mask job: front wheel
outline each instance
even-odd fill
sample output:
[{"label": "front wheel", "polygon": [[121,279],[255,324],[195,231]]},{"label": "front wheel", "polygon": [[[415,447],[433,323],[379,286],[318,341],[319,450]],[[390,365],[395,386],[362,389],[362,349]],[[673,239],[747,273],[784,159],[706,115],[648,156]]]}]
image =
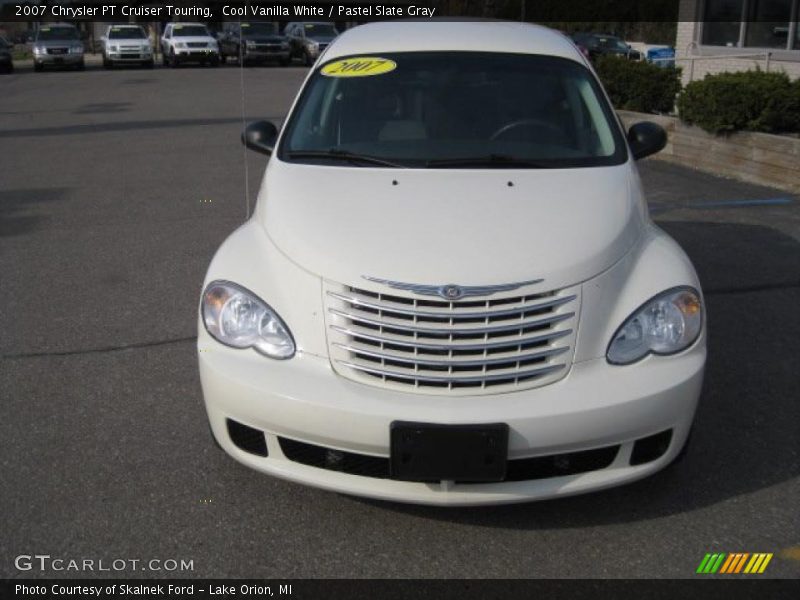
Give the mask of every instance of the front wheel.
[{"label": "front wheel", "polygon": [[39,62],[34,62],[34,68],[35,72],[42,72],[44,68],[43,64]]},{"label": "front wheel", "polygon": [[304,51],[303,58],[304,64],[309,67],[313,64],[313,60],[308,51]]},{"label": "front wheel", "polygon": [[222,54],[220,54],[219,59],[220,64],[224,65],[225,64],[226,64],[227,59],[226,55]]},{"label": "front wheel", "polygon": [[76,70],[81,71],[85,70],[85,63],[83,59],[81,59],[81,60],[76,66]]},{"label": "front wheel", "polygon": [[173,49],[172,51],[171,49],[169,59],[169,64],[171,68],[177,68],[181,65],[178,58]]},{"label": "front wheel", "polygon": [[145,68],[152,69],[154,68],[154,64],[155,64],[153,59],[149,59],[151,60],[144,62],[143,65]]},{"label": "front wheel", "polygon": [[290,58],[283,58],[285,59],[280,59],[279,63],[281,67],[285,67],[289,66],[290,62]]}]

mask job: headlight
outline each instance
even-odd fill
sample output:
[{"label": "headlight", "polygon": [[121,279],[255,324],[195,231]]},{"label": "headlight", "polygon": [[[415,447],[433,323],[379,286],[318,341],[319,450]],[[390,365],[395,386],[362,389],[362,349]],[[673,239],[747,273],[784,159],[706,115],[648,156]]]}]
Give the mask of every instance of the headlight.
[{"label": "headlight", "polygon": [[249,40],[248,39],[245,43],[245,46],[249,48],[254,48],[256,45],[255,41]]},{"label": "headlight", "polygon": [[70,48],[70,52],[75,54],[82,53],[83,53],[83,49],[84,50],[82,45],[76,45],[78,46],[73,46]]},{"label": "headlight", "polygon": [[654,297],[633,313],[616,332],[607,350],[607,361],[613,364],[624,365],[637,361],[651,353],[661,355],[674,354],[687,348],[698,338],[703,322],[703,312],[700,297],[696,290],[687,287],[669,290]]},{"label": "headlight", "polygon": [[117,52],[118,50],[118,46],[114,45],[111,45],[109,48],[110,52]]},{"label": "headlight", "polygon": [[33,53],[36,54],[41,54],[45,53],[45,49],[43,47],[35,46],[33,48]]},{"label": "headlight", "polygon": [[176,42],[175,45],[176,49],[177,48],[183,49],[187,47],[185,42]]},{"label": "headlight", "polygon": [[281,49],[288,49],[289,47],[289,46],[288,42],[282,42],[280,45]]},{"label": "headlight", "polygon": [[236,348],[253,348],[270,358],[279,359],[290,359],[295,353],[295,343],[287,327],[276,313],[263,301],[251,292],[235,284],[224,281],[214,281],[207,286],[202,299],[202,317],[206,328],[210,335],[223,344]]}]

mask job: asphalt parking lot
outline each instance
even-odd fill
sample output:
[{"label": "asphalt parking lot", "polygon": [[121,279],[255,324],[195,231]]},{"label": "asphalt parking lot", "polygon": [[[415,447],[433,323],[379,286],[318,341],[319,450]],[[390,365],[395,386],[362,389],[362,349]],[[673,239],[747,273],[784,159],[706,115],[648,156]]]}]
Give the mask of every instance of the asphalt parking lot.
[{"label": "asphalt parking lot", "polygon": [[[202,401],[195,356],[196,307],[205,270],[218,244],[244,220],[252,206],[266,159],[238,144],[243,119],[282,118],[305,74],[305,69],[228,67],[35,73],[24,69],[0,79],[0,351],[1,355],[0,576],[78,576],[82,573],[16,570],[15,556],[35,553],[68,558],[193,560],[194,571],[156,574],[210,577],[691,577],[706,552],[775,552],[768,574],[774,577],[799,577],[800,563],[781,554],[800,543],[800,406],[797,386],[800,343],[800,199],[783,191],[729,181],[649,159],[640,166],[655,218],[688,251],[699,272],[707,300],[710,332],[708,369],[691,448],[684,462],[640,483],[586,496],[509,507],[462,509],[418,507],[367,501],[312,489],[262,476],[234,462],[211,444]],[[126,570],[117,575],[151,576],[155,573]]]}]

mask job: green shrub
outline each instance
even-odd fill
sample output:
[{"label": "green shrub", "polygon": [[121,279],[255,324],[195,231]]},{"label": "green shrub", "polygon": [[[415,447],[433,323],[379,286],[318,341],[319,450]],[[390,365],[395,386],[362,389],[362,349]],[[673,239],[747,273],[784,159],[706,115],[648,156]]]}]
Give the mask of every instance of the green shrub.
[{"label": "green shrub", "polygon": [[675,99],[681,88],[680,69],[673,67],[664,68],[648,62],[631,61],[624,58],[612,56],[601,56],[596,60],[595,68],[615,107],[619,109],[650,113],[668,113],[673,111]]},{"label": "green shrub", "polygon": [[727,133],[742,130],[776,133],[791,132],[800,132],[800,81],[792,82],[785,73],[768,73],[758,70],[708,75],[702,80],[689,83],[678,98],[678,108],[681,119],[690,124],[695,124],[712,133]]}]

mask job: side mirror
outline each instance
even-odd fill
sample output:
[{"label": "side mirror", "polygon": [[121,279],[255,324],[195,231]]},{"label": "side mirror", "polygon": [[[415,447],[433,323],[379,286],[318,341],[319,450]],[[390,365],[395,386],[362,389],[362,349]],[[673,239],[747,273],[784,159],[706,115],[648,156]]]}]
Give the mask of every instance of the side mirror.
[{"label": "side mirror", "polygon": [[278,136],[278,129],[272,122],[266,121],[257,121],[248,125],[242,134],[242,142],[247,148],[266,155],[271,155]]},{"label": "side mirror", "polygon": [[667,142],[667,132],[659,125],[652,122],[641,122],[634,125],[629,129],[627,137],[634,159],[638,160],[659,152],[664,148]]}]

